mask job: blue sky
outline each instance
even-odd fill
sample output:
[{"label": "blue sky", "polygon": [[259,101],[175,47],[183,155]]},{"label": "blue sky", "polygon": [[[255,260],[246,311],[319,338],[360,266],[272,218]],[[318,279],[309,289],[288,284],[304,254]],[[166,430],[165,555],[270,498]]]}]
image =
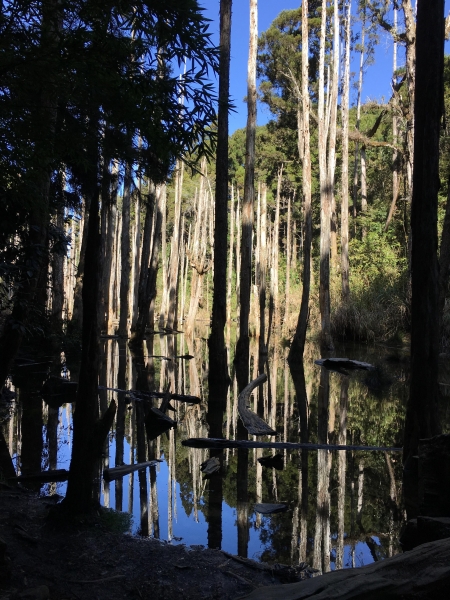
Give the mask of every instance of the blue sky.
[{"label": "blue sky", "polygon": [[[243,101],[246,91],[249,27],[249,0],[233,0],[232,24],[230,92],[236,107],[236,112],[230,114],[230,133],[246,125],[246,105]],[[391,94],[390,85],[392,69],[392,57],[393,43],[388,34],[380,32],[378,44],[376,48],[374,64],[368,67],[363,86],[362,98],[363,102],[369,100],[388,100]],[[281,11],[297,8],[301,5],[301,0],[282,0],[278,3],[268,0],[258,0],[258,29],[260,33],[266,30]],[[205,8],[205,16],[212,20],[210,26],[215,44],[219,44],[219,0],[200,0],[200,4]],[[257,120],[259,125],[265,124],[270,118],[270,113],[264,105],[259,105]],[[356,52],[352,58],[352,69],[357,77],[359,57]],[[356,0],[352,1],[352,15],[356,13]],[[398,65],[402,65],[403,57],[399,54]],[[450,0],[446,0],[446,15],[449,8]],[[356,98],[351,98],[352,103]]]}]

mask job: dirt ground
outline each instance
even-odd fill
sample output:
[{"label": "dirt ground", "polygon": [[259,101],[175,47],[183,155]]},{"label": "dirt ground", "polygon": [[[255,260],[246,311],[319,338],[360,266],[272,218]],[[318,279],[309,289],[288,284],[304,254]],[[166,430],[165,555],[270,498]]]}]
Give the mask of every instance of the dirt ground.
[{"label": "dirt ground", "polygon": [[196,547],[172,546],[166,542],[109,532],[98,518],[82,522],[69,530],[48,518],[52,508],[48,498],[42,498],[18,488],[10,488],[0,483],[0,600],[12,600],[23,598],[41,600],[71,600],[180,599],[237,599],[264,585],[281,584],[277,568],[264,570],[258,563],[233,557],[221,551]]}]

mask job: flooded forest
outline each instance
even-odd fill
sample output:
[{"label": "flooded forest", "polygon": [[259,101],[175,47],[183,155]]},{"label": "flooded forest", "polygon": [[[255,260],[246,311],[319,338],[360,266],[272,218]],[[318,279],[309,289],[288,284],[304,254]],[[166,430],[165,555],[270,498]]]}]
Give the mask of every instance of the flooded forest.
[{"label": "flooded forest", "polygon": [[[450,63],[443,50],[450,23],[444,17],[444,2],[376,1],[302,0],[299,8],[281,11],[266,31],[258,31],[258,1],[250,0],[248,69],[245,128],[229,132],[233,0],[217,0],[217,23],[206,20],[201,1],[131,2],[4,1],[0,8],[1,63],[0,102],[0,494],[19,488],[50,501],[67,522],[103,510],[131,536],[163,540],[174,546],[220,549],[232,560],[254,559],[292,582],[388,560],[422,543],[448,536],[417,532],[417,519],[450,517],[448,494],[429,464],[449,465],[450,323],[450,212],[448,111],[450,107]],[[373,67],[377,45],[387,39],[392,51],[391,70],[382,75],[392,85],[390,99],[364,101],[364,84]],[[270,118],[258,125],[260,107]]]}]

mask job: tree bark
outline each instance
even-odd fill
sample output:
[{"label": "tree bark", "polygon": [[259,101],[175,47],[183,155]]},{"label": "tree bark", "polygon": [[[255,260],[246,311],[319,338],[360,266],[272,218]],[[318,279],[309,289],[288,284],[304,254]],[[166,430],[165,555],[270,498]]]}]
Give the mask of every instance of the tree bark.
[{"label": "tree bark", "polygon": [[299,143],[302,147],[302,191],[304,210],[303,270],[303,281],[301,305],[295,333],[289,352],[288,361],[290,365],[303,359],[309,310],[309,299],[311,279],[311,255],[312,233],[311,198],[311,171],[309,111],[310,106],[308,85],[309,81],[309,57],[308,0],[302,0],[302,91],[303,131],[298,131]]},{"label": "tree bark", "polygon": [[208,341],[210,366],[209,374],[216,380],[229,381],[227,353],[225,344],[224,331],[227,313],[227,244],[228,222],[228,123],[230,72],[231,20],[232,0],[220,0],[220,43],[219,88],[218,135],[216,157],[216,185],[214,235],[214,260],[213,301],[211,323],[211,333]]},{"label": "tree bark", "polygon": [[119,309],[120,315],[118,331],[119,336],[124,337],[128,336],[129,299],[130,280],[131,268],[131,259],[130,252],[131,248],[130,239],[130,219],[131,197],[131,188],[132,182],[131,165],[127,163],[125,167],[124,187],[122,205],[122,224],[121,247],[121,268],[120,291],[120,305]]},{"label": "tree bark", "polygon": [[438,292],[439,278],[437,251],[437,206],[439,183],[439,140],[443,103],[444,12],[444,0],[431,0],[427,3],[418,2],[417,23],[414,119],[415,125],[413,191],[411,222],[412,244],[411,369],[410,392],[407,408],[405,429],[404,460],[417,453],[419,439],[433,436],[439,432],[438,401],[438,366],[439,344]]},{"label": "tree bark", "polygon": [[257,0],[250,0],[250,34],[247,91],[247,103],[248,115],[247,119],[245,169],[244,195],[242,211],[241,261],[240,276],[240,305],[239,338],[236,349],[235,362],[239,391],[240,393],[248,383],[249,375],[249,325],[252,255],[252,232],[253,226],[254,192],[255,147],[257,98],[256,87],[257,32]]},{"label": "tree bark", "polygon": [[348,185],[349,175],[348,171],[349,157],[348,128],[349,130],[349,88],[350,72],[351,14],[351,2],[347,0],[347,6],[345,26],[345,50],[342,101],[342,165],[341,169],[342,175],[341,204],[341,268],[342,290],[342,299],[343,303],[348,303],[350,295],[349,276],[349,258],[348,254],[349,234],[349,226],[348,222],[349,212],[349,189]]}]

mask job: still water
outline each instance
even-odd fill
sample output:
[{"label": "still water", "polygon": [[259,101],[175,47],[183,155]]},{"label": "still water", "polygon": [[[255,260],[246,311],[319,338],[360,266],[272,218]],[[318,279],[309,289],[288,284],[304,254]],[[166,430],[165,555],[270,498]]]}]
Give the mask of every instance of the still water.
[{"label": "still water", "polygon": [[[237,434],[237,382],[232,382],[221,412],[215,397],[208,398],[207,335],[188,338],[182,335],[156,335],[148,339],[143,354],[132,356],[127,344],[113,339],[102,339],[103,354],[100,382],[99,403],[102,412],[114,398],[119,408],[95,486],[102,505],[132,514],[132,533],[157,537],[173,544],[204,545],[258,560],[294,565],[304,562],[321,571],[364,565],[399,552],[398,538],[404,515],[401,505],[401,453],[393,451],[293,451],[268,449],[224,450],[220,455],[222,470],[208,479],[201,473],[201,464],[210,457],[210,450],[184,447],[181,442],[188,438],[208,438],[212,422],[221,423],[223,437],[234,440]],[[269,381],[252,395],[250,408],[277,431],[276,441],[366,445],[384,447],[401,447],[407,388],[408,363],[401,350],[379,346],[348,346],[339,348],[335,355],[375,364],[377,371],[332,372],[313,364],[320,355],[315,344],[308,345],[304,362],[304,398],[299,398],[286,360],[287,352],[279,342],[269,351],[265,368]],[[3,424],[4,434],[19,473],[33,473],[42,469],[69,469],[72,438],[72,402],[49,406],[38,393],[47,374],[60,375],[61,364],[42,360],[16,368],[12,382],[17,395]],[[140,402],[114,390],[134,390],[143,379],[156,391],[167,390],[201,398],[200,405],[171,401],[178,426],[148,443],[145,437]],[[101,476],[103,468],[155,459],[161,459],[158,465],[107,483]],[[276,503],[288,505],[285,512],[267,515],[254,511],[257,503]],[[36,486],[41,494],[64,496],[66,482]],[[66,355],[61,375],[77,382],[77,365]],[[257,458],[279,454],[277,468],[262,466]],[[251,373],[256,378],[258,361],[256,344],[251,359]],[[162,402],[154,399],[154,407]]]}]

